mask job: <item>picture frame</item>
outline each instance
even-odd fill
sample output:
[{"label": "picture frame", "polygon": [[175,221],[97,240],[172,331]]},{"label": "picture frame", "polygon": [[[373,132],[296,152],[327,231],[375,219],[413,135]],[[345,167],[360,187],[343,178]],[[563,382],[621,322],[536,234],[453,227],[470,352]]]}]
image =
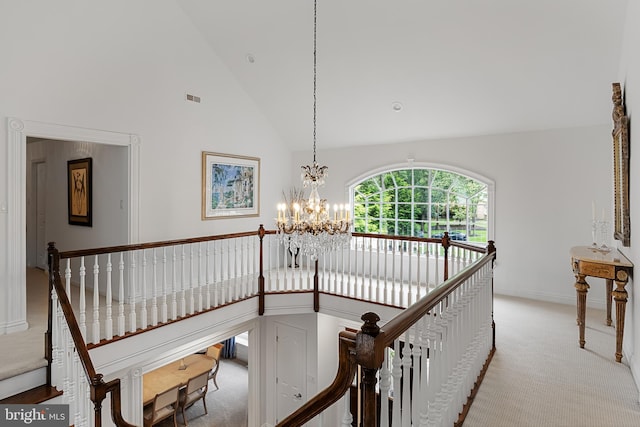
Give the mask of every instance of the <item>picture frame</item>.
[{"label": "picture frame", "polygon": [[68,224],[73,225],[92,227],[92,158],[83,158],[85,159],[69,160],[67,163],[68,199]]},{"label": "picture frame", "polygon": [[612,83],[613,93],[612,97],[613,105],[613,110],[612,115],[614,127],[612,132],[613,146],[614,198],[614,238],[621,241],[624,247],[630,246],[630,222],[629,187],[629,175],[630,171],[629,162],[629,123],[623,103],[622,91],[620,83]]},{"label": "picture frame", "polygon": [[260,172],[260,158],[202,151],[202,220],[215,219],[249,217],[259,216]]}]

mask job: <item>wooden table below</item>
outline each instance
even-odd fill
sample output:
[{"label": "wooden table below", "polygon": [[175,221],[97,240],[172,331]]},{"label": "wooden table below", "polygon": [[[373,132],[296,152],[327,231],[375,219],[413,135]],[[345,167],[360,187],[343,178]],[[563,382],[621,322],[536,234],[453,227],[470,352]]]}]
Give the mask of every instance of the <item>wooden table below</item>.
[{"label": "wooden table below", "polygon": [[189,379],[198,375],[204,372],[208,372],[213,368],[214,360],[204,354],[192,354],[183,359],[187,369],[178,369],[181,365],[181,360],[176,361],[158,368],[143,375],[143,404],[146,405],[152,403],[155,395],[173,387],[177,386],[181,387],[186,385]]}]

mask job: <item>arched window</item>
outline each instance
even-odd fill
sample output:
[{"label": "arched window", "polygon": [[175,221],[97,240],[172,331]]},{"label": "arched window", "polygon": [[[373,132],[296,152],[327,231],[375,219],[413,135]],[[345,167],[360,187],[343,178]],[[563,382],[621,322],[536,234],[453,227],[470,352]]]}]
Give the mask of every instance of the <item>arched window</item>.
[{"label": "arched window", "polygon": [[478,242],[487,242],[490,231],[490,196],[492,192],[493,184],[483,179],[472,178],[462,173],[431,167],[414,167],[389,169],[358,181],[350,186],[350,196],[353,206],[354,231],[359,232],[422,237],[442,237],[444,231],[448,231],[451,239]]}]

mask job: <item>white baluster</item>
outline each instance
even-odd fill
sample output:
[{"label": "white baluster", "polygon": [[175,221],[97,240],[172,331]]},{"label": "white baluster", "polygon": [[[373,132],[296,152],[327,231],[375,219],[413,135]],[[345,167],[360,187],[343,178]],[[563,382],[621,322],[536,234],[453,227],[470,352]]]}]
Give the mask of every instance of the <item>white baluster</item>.
[{"label": "white baluster", "polygon": [[[422,288],[421,283],[422,285],[421,262],[421,257],[424,245],[423,241],[416,244],[416,281],[417,293],[416,297],[419,301],[422,297]],[[428,256],[427,261],[428,263]]]},{"label": "white baluster", "polygon": [[148,300],[147,294],[148,290],[147,271],[147,263],[146,250],[142,249],[141,251],[142,261],[142,285],[141,283],[142,291],[142,298],[140,312],[140,325],[142,329],[147,328],[148,324],[147,302]]},{"label": "white baluster", "polygon": [[105,336],[107,340],[111,340],[113,337],[113,330],[112,307],[112,270],[111,253],[107,254],[106,275],[106,296],[105,294],[106,302],[106,307],[105,330]]},{"label": "white baluster", "polygon": [[124,305],[126,297],[124,290],[124,271],[125,267],[124,260],[124,252],[121,252],[118,266],[119,272],[118,297],[118,307],[119,311],[118,318],[118,335],[122,337],[125,333],[125,309]]},{"label": "white baluster", "polygon": [[195,314],[195,287],[198,285],[195,279],[194,264],[194,251],[193,244],[190,244],[189,247],[190,252],[189,267],[189,279],[188,283],[189,289],[189,314]]},{"label": "white baluster", "polygon": [[175,244],[172,248],[172,286],[173,290],[171,294],[171,319],[173,320],[177,319],[178,315],[178,301],[177,297],[179,290],[179,285],[177,273],[178,268],[177,259],[176,247]]},{"label": "white baluster", "polygon": [[407,256],[408,264],[408,288],[407,303],[406,308],[414,303],[412,284],[413,280],[412,275],[412,262],[413,242],[408,240],[408,252]]},{"label": "white baluster", "polygon": [[353,417],[350,410],[350,392],[345,393],[345,394],[343,398],[344,406],[344,411],[341,424],[341,427],[352,427]]},{"label": "white baluster", "polygon": [[202,313],[203,307],[203,298],[202,291],[206,281],[204,277],[205,265],[204,266],[205,259],[203,258],[202,243],[204,242],[198,242],[198,267],[197,272],[198,278],[197,285],[198,283],[197,290],[198,290],[197,297],[197,311]]},{"label": "white baluster", "polygon": [[93,343],[99,343],[100,339],[100,330],[99,307],[100,303],[99,298],[99,270],[98,255],[95,255],[94,263],[93,268],[93,314],[92,333]]},{"label": "white baluster", "polygon": [[62,370],[62,347],[63,345],[61,333],[62,327],[61,319],[62,315],[56,290],[54,288],[51,293],[52,307],[52,319],[53,323],[52,336],[52,385],[55,386],[62,387],[61,381],[63,380],[64,376]]},{"label": "white baluster", "polygon": [[129,327],[130,332],[135,332],[137,328],[136,309],[135,310],[136,300],[136,274],[137,276],[136,252],[134,251],[129,252],[130,262],[130,280],[129,289],[130,311],[129,315],[130,329]]},{"label": "white baluster", "polygon": [[67,296],[70,304],[72,302],[71,289],[71,261],[69,258],[66,260],[65,277],[65,288]]},{"label": "white baluster", "polygon": [[380,370],[380,382],[379,382],[381,402],[380,413],[380,427],[389,427],[389,393],[391,382],[391,373],[389,368],[390,362],[389,358],[390,352],[390,348],[385,348],[384,353],[384,359],[382,367]]},{"label": "white baluster", "polygon": [[[412,326],[413,332],[412,365],[413,372],[411,401],[412,425],[418,425],[419,419],[420,407],[419,403],[422,374],[421,372],[422,366],[421,360],[422,356],[422,345],[421,341],[422,329],[422,322],[419,321]],[[426,359],[426,352],[424,356]]]},{"label": "white baluster", "polygon": [[213,242],[206,241],[206,263],[205,265],[206,269],[205,274],[206,296],[205,304],[207,309],[211,308],[211,288],[212,278],[211,261],[212,263],[211,254],[211,245]]},{"label": "white baluster", "polygon": [[383,303],[388,304],[389,299],[388,298],[388,270],[387,272],[388,264],[388,241],[385,237],[384,242],[384,276],[383,295],[384,295],[383,299]]},{"label": "white baluster", "polygon": [[168,312],[167,295],[168,291],[167,274],[167,260],[166,247],[162,247],[162,289],[161,312],[161,322],[166,323],[168,320]]},{"label": "white baluster", "polygon": [[221,265],[216,264],[216,258],[217,260],[216,254],[217,248],[216,241],[212,241],[213,247],[212,251],[213,255],[212,277],[213,295],[213,304],[216,308],[219,304],[219,281],[216,276],[221,269]]},{"label": "white baluster", "polygon": [[180,316],[186,316],[186,288],[187,284],[186,275],[186,269],[185,264],[186,256],[185,249],[184,245],[181,245],[182,249],[181,258],[181,281],[180,304]]},{"label": "white baluster", "polygon": [[393,244],[392,249],[392,254],[391,283],[392,284],[391,289],[391,305],[397,305],[396,300],[396,281],[397,283],[396,274],[396,250],[397,244],[395,240],[392,240]]},{"label": "white baluster", "polygon": [[86,309],[85,282],[86,270],[84,262],[85,262],[84,257],[81,257],[81,263],[79,271],[80,283],[79,308],[79,327],[83,338],[86,342]]},{"label": "white baluster", "polygon": [[382,302],[381,288],[380,271],[380,247],[381,239],[377,239],[376,242],[376,279],[376,289],[375,302]]},{"label": "white baluster", "polygon": [[401,405],[402,407],[402,427],[411,427],[411,390],[410,386],[411,382],[411,370],[412,362],[411,358],[410,337],[408,330],[405,334],[405,339],[404,346],[402,350],[402,372],[403,384]]},{"label": "white baluster", "polygon": [[418,401],[414,401],[414,405],[417,405],[419,409],[419,417],[413,423],[422,427],[426,427],[428,418],[428,403],[429,401],[428,390],[431,385],[430,382],[430,352],[429,348],[430,332],[430,319],[433,317],[429,314],[427,314],[421,319],[422,325],[422,331],[420,340],[421,354],[421,364],[420,387],[419,394],[413,397]]},{"label": "white baluster", "polygon": [[392,423],[392,426],[398,427],[402,427],[402,413],[401,400],[402,392],[401,388],[402,372],[402,366],[400,344],[400,340],[396,339],[394,342],[394,355],[392,360],[392,364],[393,392]]},{"label": "white baluster", "polygon": [[230,239],[227,239],[227,248],[226,252],[227,256],[227,278],[226,283],[227,289],[226,287],[227,293],[227,302],[231,302],[235,300],[234,295],[234,287],[232,282],[233,276],[232,263],[232,259],[233,253],[231,249],[231,244]]},{"label": "white baluster", "polygon": [[[364,237],[359,238],[356,246],[356,251],[354,255],[355,264],[353,272],[354,278],[354,296],[361,299],[365,299],[364,272],[364,249],[365,251]],[[358,263],[359,258],[362,265],[361,268]]]},{"label": "white baluster", "polygon": [[157,272],[157,259],[156,248],[152,248],[152,293],[151,316],[152,317],[151,324],[154,326],[158,324],[158,306],[157,299],[158,295]]}]

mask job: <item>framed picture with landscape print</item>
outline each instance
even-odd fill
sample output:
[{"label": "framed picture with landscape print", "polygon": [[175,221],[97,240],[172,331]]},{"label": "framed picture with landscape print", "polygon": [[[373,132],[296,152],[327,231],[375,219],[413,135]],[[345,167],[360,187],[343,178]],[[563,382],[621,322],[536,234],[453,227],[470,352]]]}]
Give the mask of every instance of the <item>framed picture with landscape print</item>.
[{"label": "framed picture with landscape print", "polygon": [[72,225],[88,226],[92,226],[92,158],[84,158],[86,159],[71,160],[67,162],[68,200],[68,223]]},{"label": "framed picture with landscape print", "polygon": [[620,83],[613,83],[613,93],[612,97],[613,105],[613,110],[612,115],[614,126],[612,133],[613,140],[614,180],[614,238],[621,241],[624,247],[630,246],[630,213],[629,190],[629,175],[630,171],[629,160],[629,138],[628,117],[626,116]]},{"label": "framed picture with landscape print", "polygon": [[202,152],[202,219],[218,219],[223,218],[259,216],[260,158],[208,152]]}]

